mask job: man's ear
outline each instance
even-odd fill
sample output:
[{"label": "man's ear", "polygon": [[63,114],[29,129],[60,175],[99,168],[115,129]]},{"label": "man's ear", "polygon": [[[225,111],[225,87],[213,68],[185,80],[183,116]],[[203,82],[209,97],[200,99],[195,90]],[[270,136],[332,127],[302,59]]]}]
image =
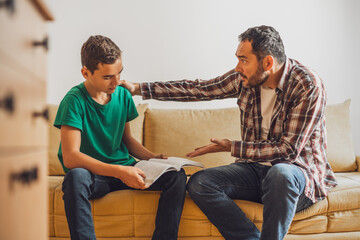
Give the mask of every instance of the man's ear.
[{"label": "man's ear", "polygon": [[91,73],[87,67],[85,66],[83,66],[81,70],[81,73],[85,79],[88,79],[91,74]]},{"label": "man's ear", "polygon": [[274,60],[273,56],[269,55],[267,55],[263,60],[263,67],[264,71],[268,71],[272,68],[274,64]]}]

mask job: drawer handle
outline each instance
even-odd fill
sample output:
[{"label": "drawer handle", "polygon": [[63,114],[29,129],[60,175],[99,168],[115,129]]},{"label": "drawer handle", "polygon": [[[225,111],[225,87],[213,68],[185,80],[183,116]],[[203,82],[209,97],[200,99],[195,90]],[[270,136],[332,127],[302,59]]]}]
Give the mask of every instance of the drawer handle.
[{"label": "drawer handle", "polygon": [[14,188],[14,184],[17,182],[21,183],[23,185],[30,185],[30,184],[38,179],[38,167],[34,167],[30,169],[25,169],[19,172],[15,172],[10,174],[9,186],[12,191]]},{"label": "drawer handle", "polygon": [[42,111],[38,112],[33,112],[32,116],[34,117],[32,118],[42,117],[48,121],[49,119],[49,112],[47,108]]},{"label": "drawer handle", "polygon": [[3,0],[5,1],[1,1],[0,4],[0,8],[6,8],[12,15],[15,11],[15,1],[13,0]]},{"label": "drawer handle", "polygon": [[8,93],[3,99],[0,99],[0,108],[2,108],[6,111],[10,113],[13,113],[14,111],[14,97],[12,93]]},{"label": "drawer handle", "polygon": [[35,47],[42,46],[40,47],[44,47],[44,48],[47,52],[48,48],[48,36],[47,36],[41,41],[33,41],[32,45]]}]

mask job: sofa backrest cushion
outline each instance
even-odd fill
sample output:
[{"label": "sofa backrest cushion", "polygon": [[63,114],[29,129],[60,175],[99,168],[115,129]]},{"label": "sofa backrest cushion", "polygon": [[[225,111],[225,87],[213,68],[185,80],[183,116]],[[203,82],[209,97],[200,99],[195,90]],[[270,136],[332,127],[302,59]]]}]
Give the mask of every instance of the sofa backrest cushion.
[{"label": "sofa backrest cushion", "polygon": [[[173,109],[153,109],[149,108],[146,113],[145,121],[144,140],[145,147],[156,153],[163,153],[172,156],[184,157],[187,153],[192,152],[195,148],[209,144],[211,137],[220,138],[226,138],[232,140],[240,140],[240,133],[239,110],[235,108],[207,110]],[[343,103],[327,106],[325,110],[327,134],[327,144],[328,148],[327,153],[328,160],[334,171],[339,172],[353,171],[357,168],[351,134],[349,110],[350,100],[348,100]],[[231,153],[214,153],[201,156],[194,158],[193,160],[202,162],[207,167],[213,167],[232,163],[235,159],[229,155]],[[187,174],[192,174],[200,168],[190,168],[186,167]]]},{"label": "sofa backrest cushion", "polygon": [[[211,137],[221,139],[225,138],[230,139],[240,139],[240,121],[238,108],[218,109],[204,110],[182,109],[149,109],[145,113],[145,119],[144,142],[145,147],[157,154],[163,153],[168,156],[185,157],[186,154],[192,152],[195,148],[209,144]],[[234,159],[229,152],[224,152],[220,153],[213,153],[193,158],[192,160],[202,162],[207,167],[212,167],[233,163]],[[187,174],[191,174],[200,169],[195,167],[186,167],[185,169]]]},{"label": "sofa backrest cushion", "polygon": [[136,106],[139,116],[135,119],[130,122],[130,128],[132,136],[139,142],[142,144],[143,144],[143,135],[144,121],[145,113],[148,107],[148,104],[140,104]]},{"label": "sofa backrest cushion", "polygon": [[[60,163],[57,156],[60,140],[60,130],[54,127],[53,126],[54,121],[57,113],[58,105],[52,105],[48,105],[49,115],[49,126],[48,124],[49,132],[48,159],[48,167],[49,175],[64,175],[64,172]],[[141,143],[143,143],[143,132],[144,118],[144,114],[147,108],[148,104],[141,104],[136,107],[139,114],[137,118],[130,122],[130,127],[132,135],[135,139]]]},{"label": "sofa backrest cushion", "polygon": [[48,167],[49,175],[64,175],[64,172],[57,155],[59,147],[60,139],[60,130],[54,127],[53,125],[56,115],[58,107],[58,105],[54,105],[50,104],[52,105],[48,105],[49,115],[49,119],[48,126],[49,130],[48,132],[49,136],[48,153]]},{"label": "sofa backrest cushion", "polygon": [[331,105],[328,105],[325,110],[326,123],[327,135],[327,157],[330,164],[334,172],[344,172],[353,171],[357,169],[354,148],[352,138],[350,123],[350,98],[343,103]]}]

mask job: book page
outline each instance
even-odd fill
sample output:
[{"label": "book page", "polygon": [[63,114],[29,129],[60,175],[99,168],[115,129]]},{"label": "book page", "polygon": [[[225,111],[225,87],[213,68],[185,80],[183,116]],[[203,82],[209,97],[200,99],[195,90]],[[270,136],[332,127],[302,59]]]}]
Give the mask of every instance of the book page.
[{"label": "book page", "polygon": [[146,176],[145,180],[145,184],[147,187],[149,186],[154,182],[162,175],[166,172],[171,171],[180,171],[180,169],[184,166],[197,166],[203,168],[204,166],[202,163],[190,160],[183,158],[174,157],[170,157],[167,159],[157,159],[153,158],[148,160],[144,160],[140,161],[133,166],[136,167],[140,169],[144,172]]},{"label": "book page", "polygon": [[173,166],[168,164],[161,163],[155,162],[151,162],[146,160],[142,160],[135,164],[134,167],[136,167],[140,169],[144,172],[146,176],[145,180],[145,184],[147,187],[151,185],[154,182],[163,174],[168,171],[177,171],[176,167]]},{"label": "book page", "polygon": [[203,168],[204,168],[204,165],[200,162],[198,162],[190,160],[184,158],[174,157],[170,157],[167,159],[159,159],[153,158],[148,160],[152,162],[157,162],[165,164],[169,164],[175,167],[177,171],[181,171],[179,170],[184,166],[197,166]]}]

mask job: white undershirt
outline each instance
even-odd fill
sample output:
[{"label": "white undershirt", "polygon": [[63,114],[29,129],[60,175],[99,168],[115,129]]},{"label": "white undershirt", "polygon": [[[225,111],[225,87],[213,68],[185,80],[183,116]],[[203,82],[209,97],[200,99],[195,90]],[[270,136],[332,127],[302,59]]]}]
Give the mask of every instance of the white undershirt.
[{"label": "white undershirt", "polygon": [[261,136],[261,140],[267,140],[271,121],[272,114],[276,99],[276,94],[275,89],[273,89],[266,87],[262,86],[260,87],[261,97],[261,113],[262,117]]},{"label": "white undershirt", "polygon": [[[276,101],[277,95],[275,89],[272,89],[268,87],[265,87],[261,85],[260,87],[261,109],[262,120],[261,133],[260,140],[267,140],[270,127],[271,119],[274,106]],[[285,67],[281,77],[279,83],[285,81],[286,71],[286,69],[288,69],[289,62],[290,61],[286,60],[285,65]],[[258,162],[259,164],[271,166],[271,162]],[[240,160],[241,162],[241,159],[237,159]]]},{"label": "white undershirt", "polygon": [[[261,133],[261,137],[260,135],[261,140],[267,140],[271,122],[272,112],[275,104],[276,98],[276,94],[275,89],[273,89],[266,87],[261,86],[260,88],[261,96],[261,110],[262,120]],[[259,162],[259,164],[265,165],[267,166],[271,166],[271,162]]]}]

